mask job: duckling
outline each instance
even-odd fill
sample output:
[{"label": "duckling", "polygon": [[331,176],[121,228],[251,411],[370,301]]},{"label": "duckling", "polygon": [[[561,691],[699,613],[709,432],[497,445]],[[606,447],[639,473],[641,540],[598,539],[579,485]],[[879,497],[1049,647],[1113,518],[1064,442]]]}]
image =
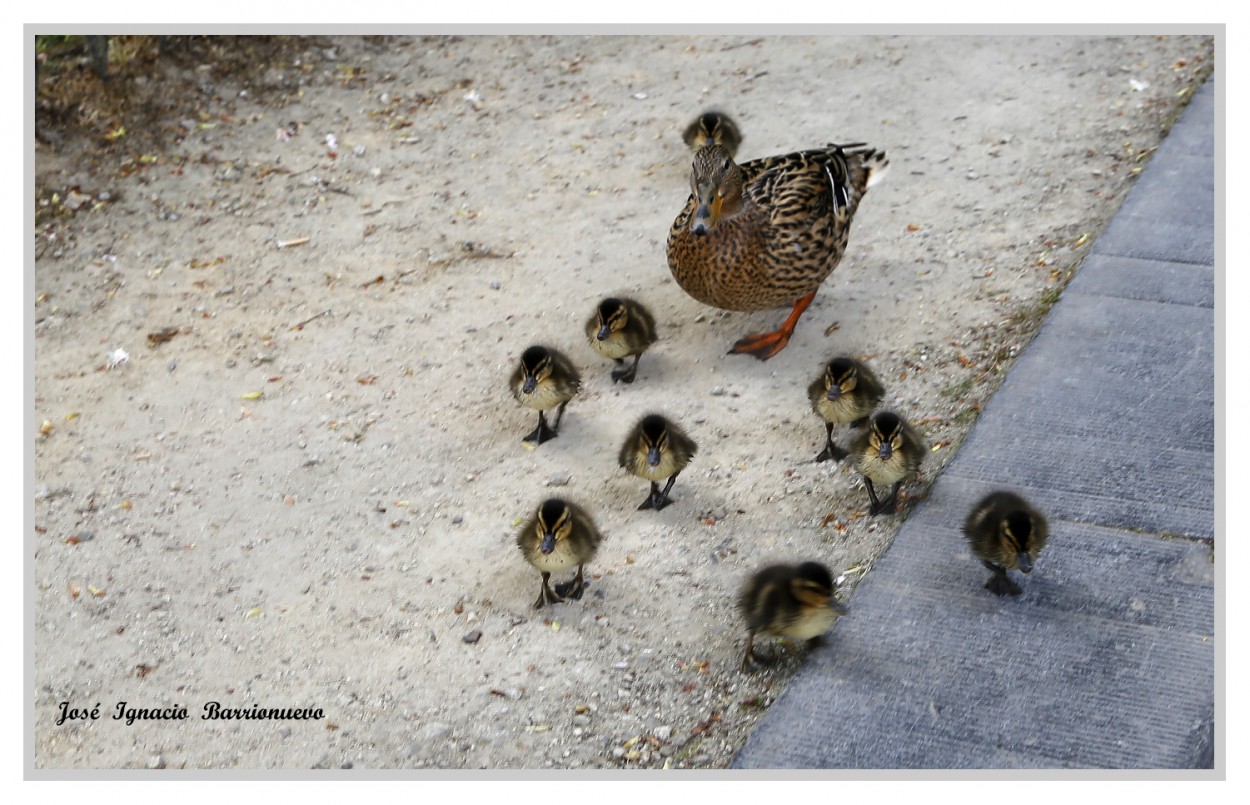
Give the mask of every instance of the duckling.
[{"label": "duckling", "polygon": [[[522,353],[519,366],[510,377],[510,386],[515,397],[522,405],[538,410],[538,424],[535,430],[523,437],[523,442],[533,442],[537,445],[558,436],[558,428],[567,404],[580,390],[580,375],[570,360],[555,349],[536,345],[528,348]],[[545,411],[558,406],[554,424],[550,426],[546,423]]]},{"label": "duckling", "polygon": [[657,340],[654,317],[642,304],[627,298],[605,298],[599,304],[595,312],[585,324],[585,331],[592,348],[601,355],[614,359],[619,366],[627,356],[634,356],[633,364],[627,369],[618,369],[611,372],[613,382],[633,383],[640,356]]},{"label": "duckling", "polygon": [[[697,445],[681,428],[663,416],[653,413],[644,417],[635,424],[620,449],[619,464],[633,474],[652,482],[649,495],[638,508],[661,510],[671,503],[669,493],[677,476],[687,465],[696,452]],[[661,493],[657,482],[668,477],[668,482]]]},{"label": "duckling", "polygon": [[[585,564],[593,558],[601,541],[601,536],[589,514],[578,505],[558,498],[551,498],[544,501],[518,533],[516,541],[526,560],[541,573],[540,594],[533,607],[538,610],[549,602],[558,603],[570,598],[580,599],[585,585],[583,572]],[[571,582],[551,588],[549,580],[552,573],[570,568],[577,564],[577,574]]]},{"label": "duckling", "polygon": [[802,314],[810,304],[820,286],[838,264],[846,251],[851,221],[865,192],[885,175],[890,164],[883,151],[861,144],[835,145],[736,164],[728,148],[714,142],[703,146],[694,156],[691,174],[691,194],[671,226],[667,247],[668,266],[679,286],[696,300],[725,310],[750,311],[793,305],[790,315],[777,331],[744,337],[736,342],[730,353],[749,354],[766,361],[786,347]]},{"label": "duckling", "polygon": [[1048,537],[1048,527],[1046,519],[1035,507],[1018,495],[1007,491],[996,491],[987,495],[972,509],[963,526],[963,531],[975,554],[986,568],[995,573],[984,586],[997,595],[1019,595],[1023,591],[1007,574],[1007,568],[1014,568],[1026,574],[1030,573]]},{"label": "duckling", "polygon": [[753,643],[755,635],[807,639],[809,647],[816,645],[839,617],[848,613],[848,609],[834,598],[835,583],[829,569],[817,562],[805,562],[799,565],[779,564],[762,568],[748,580],[740,593],[739,604],[749,631],[741,668],[746,673],[755,663]]},{"label": "duckling", "polygon": [[[887,511],[894,512],[899,488],[917,472],[926,452],[926,445],[905,420],[895,412],[881,411],[872,417],[868,429],[854,440],[852,448],[858,470],[862,473],[871,502],[870,515],[875,516]],[[890,495],[884,502],[878,499],[873,482],[884,485],[894,484]]]},{"label": "duckling", "polygon": [[710,143],[720,144],[731,157],[735,155],[742,139],[738,127],[728,115],[716,110],[708,110],[695,119],[686,129],[683,135],[684,142],[695,152]]},{"label": "duckling", "polygon": [[826,442],[823,450],[815,459],[816,463],[831,460],[840,461],[848,455],[847,451],[836,446],[831,435],[834,424],[849,424],[853,428],[863,427],[871,413],[884,397],[884,388],[878,379],[864,363],[849,357],[837,357],[826,364],[821,374],[808,386],[808,394],[813,411],[826,422]]}]

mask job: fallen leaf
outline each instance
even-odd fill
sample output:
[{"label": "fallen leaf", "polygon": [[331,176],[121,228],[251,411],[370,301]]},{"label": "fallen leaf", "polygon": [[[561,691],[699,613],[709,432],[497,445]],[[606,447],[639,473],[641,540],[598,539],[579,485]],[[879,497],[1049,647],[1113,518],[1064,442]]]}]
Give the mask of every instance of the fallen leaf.
[{"label": "fallen leaf", "polygon": [[257,400],[263,398],[263,390],[244,393],[246,394],[241,395],[241,399],[248,400]]},{"label": "fallen leaf", "polygon": [[158,331],[150,332],[147,336],[147,340],[152,347],[171,340],[180,333],[177,327],[167,326]]}]

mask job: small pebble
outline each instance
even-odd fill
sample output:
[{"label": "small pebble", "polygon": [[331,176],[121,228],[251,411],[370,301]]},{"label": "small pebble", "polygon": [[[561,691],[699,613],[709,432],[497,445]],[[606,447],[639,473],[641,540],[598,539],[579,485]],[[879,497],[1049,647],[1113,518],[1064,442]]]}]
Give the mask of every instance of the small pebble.
[{"label": "small pebble", "polygon": [[546,484],[547,486],[560,487],[566,486],[571,479],[571,475],[567,473],[554,473],[547,479]]},{"label": "small pebble", "polygon": [[468,644],[474,644],[478,642],[482,636],[481,630],[474,630],[463,636],[463,641]]}]

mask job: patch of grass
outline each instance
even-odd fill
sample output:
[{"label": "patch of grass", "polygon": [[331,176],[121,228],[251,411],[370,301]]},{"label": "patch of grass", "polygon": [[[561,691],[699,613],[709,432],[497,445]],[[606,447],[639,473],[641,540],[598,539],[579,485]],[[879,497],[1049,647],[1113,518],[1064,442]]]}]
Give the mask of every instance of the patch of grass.
[{"label": "patch of grass", "polygon": [[963,409],[953,418],[953,422],[958,425],[962,425],[970,423],[976,420],[979,416],[981,412],[981,406],[974,404]]},{"label": "patch of grass", "polygon": [[961,398],[967,394],[972,388],[974,380],[970,377],[964,380],[946,387],[939,392],[941,396],[947,399],[956,399]]}]

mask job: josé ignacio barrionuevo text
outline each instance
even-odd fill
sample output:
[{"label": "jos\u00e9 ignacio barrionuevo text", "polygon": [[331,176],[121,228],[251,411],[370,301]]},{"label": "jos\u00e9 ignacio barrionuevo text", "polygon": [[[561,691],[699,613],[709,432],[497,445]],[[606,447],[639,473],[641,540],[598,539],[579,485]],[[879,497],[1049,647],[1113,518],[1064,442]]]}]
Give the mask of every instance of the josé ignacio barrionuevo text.
[{"label": "jos\u00e9 ignacio barrionuevo text", "polygon": [[[255,704],[250,707],[242,708],[227,707],[216,701],[204,703],[200,720],[319,720],[325,718],[321,708],[263,708]],[[187,720],[188,708],[176,704],[164,708],[130,707],[126,701],[121,701],[116,704],[111,720],[124,720],[128,726],[139,720]],[[68,700],[60,703],[61,715],[55,724],[60,725],[67,721],[99,720],[101,714],[99,702],[91,709],[70,708]]]}]

